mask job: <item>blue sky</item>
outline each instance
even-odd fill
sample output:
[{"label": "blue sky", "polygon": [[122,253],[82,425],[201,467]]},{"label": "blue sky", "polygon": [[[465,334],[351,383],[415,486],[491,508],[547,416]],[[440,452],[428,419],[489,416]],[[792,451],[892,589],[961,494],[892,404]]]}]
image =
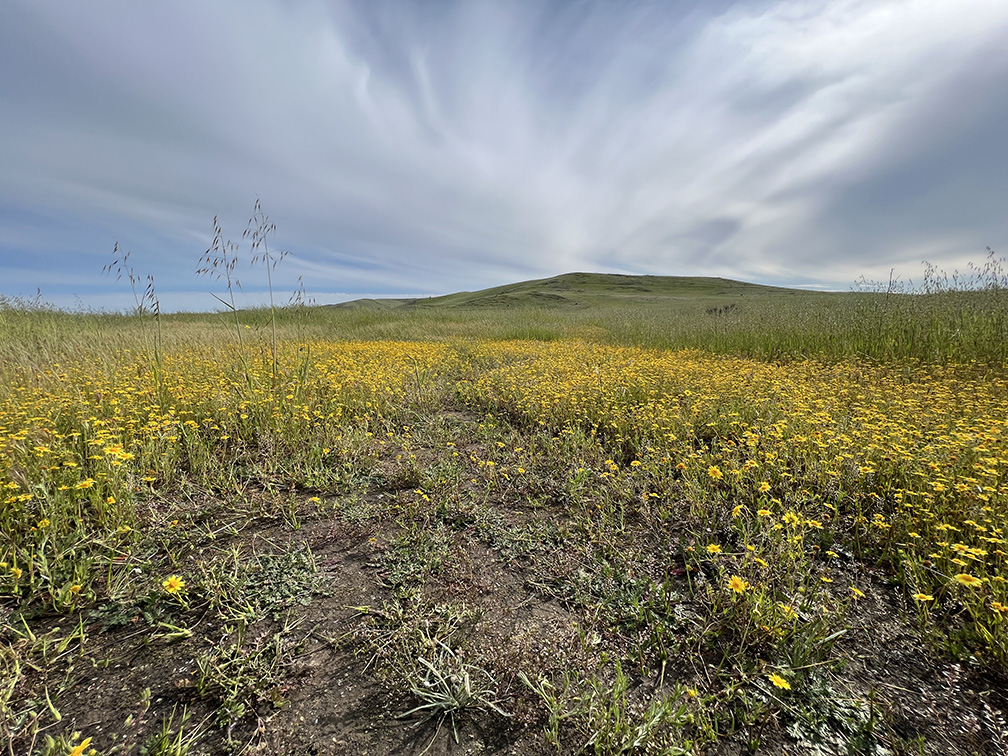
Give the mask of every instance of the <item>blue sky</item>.
[{"label": "blue sky", "polygon": [[[5,0],[0,12],[0,295],[42,297],[64,307],[125,308],[132,302],[125,283],[100,275],[118,241],[139,275],[153,275],[163,309],[213,310],[220,284],[193,276],[219,216],[226,236],[239,243],[257,196],[277,227],[274,245],[291,253],[276,269],[277,298],[285,302],[300,276],[318,303],[365,296],[429,296],[576,271],[723,276],[758,282],[847,290],[858,277],[918,276],[925,258],[951,271],[983,258],[985,246],[1008,251],[1008,4],[1000,0],[841,0],[822,2],[561,2],[506,0],[469,2],[229,0],[138,3],[133,0]],[[250,268],[246,245],[237,270],[247,303],[263,302],[265,271]]]}]

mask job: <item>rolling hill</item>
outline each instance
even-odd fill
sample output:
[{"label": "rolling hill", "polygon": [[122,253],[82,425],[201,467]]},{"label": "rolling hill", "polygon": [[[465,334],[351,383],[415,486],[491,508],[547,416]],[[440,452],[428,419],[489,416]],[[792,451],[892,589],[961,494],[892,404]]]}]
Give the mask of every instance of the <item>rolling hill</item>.
[{"label": "rolling hill", "polygon": [[471,292],[465,291],[442,296],[418,299],[360,299],[332,306],[343,308],[376,310],[426,308],[513,308],[528,307],[551,308],[585,308],[617,304],[668,304],[690,300],[723,300],[727,304],[730,300],[747,296],[786,295],[808,296],[816,293],[802,290],[768,286],[721,278],[606,274],[575,272],[552,277],[509,284]]}]

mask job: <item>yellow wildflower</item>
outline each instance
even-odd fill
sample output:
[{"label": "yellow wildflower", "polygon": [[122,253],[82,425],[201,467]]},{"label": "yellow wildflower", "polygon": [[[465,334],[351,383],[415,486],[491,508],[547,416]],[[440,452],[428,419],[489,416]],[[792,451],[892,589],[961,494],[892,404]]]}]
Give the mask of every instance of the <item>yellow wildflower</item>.
[{"label": "yellow wildflower", "polygon": [[776,673],[772,673],[767,677],[775,687],[784,690],[790,690],[791,688],[790,683],[784,678]]},{"label": "yellow wildflower", "polygon": [[744,579],[737,575],[732,575],[728,581],[728,587],[736,593],[741,594],[745,592],[750,586]]},{"label": "yellow wildflower", "polygon": [[974,588],[982,585],[983,580],[968,573],[955,574],[954,579],[961,584],[967,587]]},{"label": "yellow wildflower", "polygon": [[162,584],[165,591],[171,595],[175,595],[185,588],[185,583],[183,579],[176,575],[171,575]]}]

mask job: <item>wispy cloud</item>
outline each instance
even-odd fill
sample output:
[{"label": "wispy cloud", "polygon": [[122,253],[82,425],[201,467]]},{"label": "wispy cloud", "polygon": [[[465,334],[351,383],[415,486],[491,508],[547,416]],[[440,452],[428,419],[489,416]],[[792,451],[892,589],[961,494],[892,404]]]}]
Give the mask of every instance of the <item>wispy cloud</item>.
[{"label": "wispy cloud", "polygon": [[280,286],[291,287],[299,274],[319,292],[432,294],[575,270],[722,275],[774,283],[819,283],[845,289],[853,279],[929,259],[954,265],[1008,238],[1008,221],[995,200],[1008,190],[1008,149],[999,130],[1008,109],[1008,6],[987,0],[712,3],[286,3],[279,0],[186,1],[155,6],[110,0],[81,4],[22,0],[0,10],[0,94],[6,110],[0,125],[0,293],[24,293],[34,279],[56,296],[107,302],[112,283],[96,275],[116,239],[181,303],[206,287],[191,275],[211,235],[210,217],[220,213],[226,231],[237,241],[257,194],[279,226],[276,242],[295,253],[280,268]]}]

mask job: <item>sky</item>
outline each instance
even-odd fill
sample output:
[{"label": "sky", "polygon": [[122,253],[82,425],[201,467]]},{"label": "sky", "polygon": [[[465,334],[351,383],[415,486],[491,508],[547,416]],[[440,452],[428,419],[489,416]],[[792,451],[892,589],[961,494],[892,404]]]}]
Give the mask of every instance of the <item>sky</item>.
[{"label": "sky", "polygon": [[257,200],[276,228],[266,240],[271,253],[288,252],[272,271],[276,302],[285,304],[300,284],[318,304],[372,296],[430,296],[579,271],[660,275],[710,275],[776,285],[849,290],[856,280],[919,277],[923,259],[952,272],[1008,248],[1008,3],[1003,0],[831,0],[799,2],[516,0],[174,0],[160,4],[124,0],[3,0],[0,11],[0,296],[42,299],[65,308],[126,309],[134,304],[128,280],[102,274],[117,245],[143,287],[151,276],[163,311],[216,309],[226,283],[195,273],[219,223],[223,241],[236,243],[241,305],[266,301],[267,272],[242,237]]}]

